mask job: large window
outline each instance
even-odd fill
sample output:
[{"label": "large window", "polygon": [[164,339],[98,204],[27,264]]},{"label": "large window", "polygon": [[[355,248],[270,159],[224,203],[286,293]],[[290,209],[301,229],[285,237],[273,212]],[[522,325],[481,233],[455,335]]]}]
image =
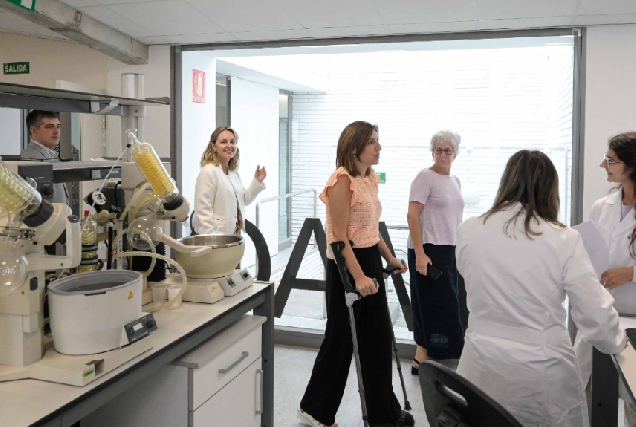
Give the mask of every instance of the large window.
[{"label": "large window", "polygon": [[[379,188],[383,207],[382,220],[388,225],[392,244],[403,258],[406,247],[406,217],[410,184],[419,171],[433,164],[429,141],[434,132],[449,129],[462,135],[462,145],[451,172],[460,178],[466,205],[463,218],[482,214],[492,205],[505,164],[512,154],[521,149],[542,150],[550,156],[559,173],[561,209],[559,219],[569,224],[572,201],[574,36],[539,37],[454,41],[446,41],[250,50],[217,53],[227,69],[242,73],[242,77],[281,88],[279,119],[279,194],[305,192],[288,202],[279,201],[279,243],[287,236],[294,242],[306,218],[314,216],[314,194],[320,193],[328,177],[334,171],[337,140],[343,128],[357,119],[378,124],[382,153],[376,172],[384,174],[385,181]],[[320,293],[293,289],[279,324],[318,329],[324,327],[324,300]],[[322,280],[324,272],[315,246],[306,252],[298,277]],[[389,299],[398,337],[410,338],[393,288],[389,282]],[[272,280],[280,280],[285,269],[273,269]],[[324,222],[324,205],[318,201],[317,216]],[[293,118],[284,115],[293,110]]]},{"label": "large window", "polygon": [[[291,105],[290,101],[292,96],[289,93],[281,92],[279,96],[279,196],[289,195],[291,187],[291,176],[290,172],[291,168],[291,143],[290,139],[291,133],[290,129]],[[291,247],[291,206],[292,200],[289,198],[279,199],[279,213],[278,234],[279,250],[283,250]]]}]

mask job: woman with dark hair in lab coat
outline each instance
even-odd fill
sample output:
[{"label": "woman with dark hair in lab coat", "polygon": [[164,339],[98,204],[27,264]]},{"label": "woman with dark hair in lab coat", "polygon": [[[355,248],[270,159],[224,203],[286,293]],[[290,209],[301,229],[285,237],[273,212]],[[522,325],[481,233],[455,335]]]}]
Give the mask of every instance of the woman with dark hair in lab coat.
[{"label": "woman with dark hair in lab coat", "polygon": [[465,279],[470,316],[463,352],[456,371],[504,406],[524,426],[588,427],[589,420],[580,371],[566,327],[566,313],[563,303],[567,295],[571,304],[572,319],[589,342],[605,353],[617,353],[625,347],[625,332],[620,328],[612,297],[600,284],[578,232],[560,223],[557,218],[559,209],[558,180],[556,169],[548,157],[539,151],[522,150],[514,154],[507,163],[493,207],[484,215],[467,220],[458,228],[457,260],[458,270]]},{"label": "woman with dark hair in lab coat", "polygon": [[[607,181],[618,184],[616,191],[596,201],[590,214],[590,218],[598,227],[609,248],[609,269],[602,274],[601,283],[607,288],[614,299],[614,307],[621,315],[636,316],[636,266],[634,238],[636,234],[636,217],[634,211],[636,200],[636,132],[618,134],[609,140],[608,147],[600,166],[607,171]],[[592,370],[592,346],[582,335],[578,333],[575,348],[581,369],[583,384],[588,385]],[[636,425],[636,408],[626,407],[625,414],[631,427]]]}]

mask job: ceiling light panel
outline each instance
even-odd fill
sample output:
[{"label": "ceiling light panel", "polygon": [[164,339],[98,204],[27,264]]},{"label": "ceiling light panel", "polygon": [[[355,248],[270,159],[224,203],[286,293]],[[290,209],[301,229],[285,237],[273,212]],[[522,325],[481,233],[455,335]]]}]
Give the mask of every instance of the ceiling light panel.
[{"label": "ceiling light panel", "polygon": [[220,33],[226,31],[220,25],[208,18],[184,1],[154,1],[152,2],[145,2],[118,4],[109,6],[110,9],[134,22],[140,22],[156,36]]},{"label": "ceiling light panel", "polygon": [[474,4],[474,15],[476,20],[508,19],[521,18],[534,18],[564,16],[571,16],[574,12],[577,0],[477,0],[473,0]]},{"label": "ceiling light panel", "polygon": [[384,23],[381,18],[379,12],[374,8],[369,6],[369,3],[365,0],[278,0],[282,7],[290,14],[297,19],[300,24],[306,28],[328,28],[357,26],[380,25]]},{"label": "ceiling light panel", "polygon": [[578,10],[578,15],[617,15],[629,13],[636,13],[636,1],[632,0],[582,0]]},{"label": "ceiling light panel", "polygon": [[384,23],[389,24],[419,24],[431,22],[459,22],[474,20],[472,4],[471,0],[446,0],[442,1],[434,0],[401,0],[397,3],[389,2],[385,0],[369,0],[369,6],[375,8],[379,13]]},{"label": "ceiling light panel", "polygon": [[226,29],[231,32],[260,31],[299,29],[303,26],[279,4],[275,1],[249,0],[219,0],[215,1],[207,0],[186,0],[190,5],[207,17],[217,22]]},{"label": "ceiling light panel", "polygon": [[126,17],[119,14],[114,11],[108,6],[90,6],[78,8],[80,11],[93,18],[134,38],[154,36],[156,35],[151,31],[137,23],[142,21],[134,22]]}]

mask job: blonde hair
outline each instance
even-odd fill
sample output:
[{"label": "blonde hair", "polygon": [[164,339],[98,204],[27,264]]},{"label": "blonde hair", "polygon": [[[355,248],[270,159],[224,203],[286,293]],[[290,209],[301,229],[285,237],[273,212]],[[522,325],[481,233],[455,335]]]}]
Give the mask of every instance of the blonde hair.
[{"label": "blonde hair", "polygon": [[[231,132],[234,136],[236,144],[238,144],[239,137],[237,132],[233,129],[227,126],[220,126],[215,129],[210,138],[210,141],[202,157],[201,162],[201,167],[210,164],[219,165],[219,163],[217,155],[213,148],[219,136],[222,132],[227,131]],[[239,163],[239,151],[238,146],[234,157],[230,160],[228,165],[228,169],[232,171],[238,169]]]}]

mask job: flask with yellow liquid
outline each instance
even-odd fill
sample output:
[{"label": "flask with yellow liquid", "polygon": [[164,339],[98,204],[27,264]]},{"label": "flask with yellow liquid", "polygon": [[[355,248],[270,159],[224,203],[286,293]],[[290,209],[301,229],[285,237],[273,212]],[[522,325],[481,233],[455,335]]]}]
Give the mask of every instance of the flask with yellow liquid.
[{"label": "flask with yellow liquid", "polygon": [[179,191],[163,165],[152,145],[145,142],[140,142],[132,130],[127,131],[133,159],[157,195],[162,199],[169,199],[173,196],[178,195]]}]

